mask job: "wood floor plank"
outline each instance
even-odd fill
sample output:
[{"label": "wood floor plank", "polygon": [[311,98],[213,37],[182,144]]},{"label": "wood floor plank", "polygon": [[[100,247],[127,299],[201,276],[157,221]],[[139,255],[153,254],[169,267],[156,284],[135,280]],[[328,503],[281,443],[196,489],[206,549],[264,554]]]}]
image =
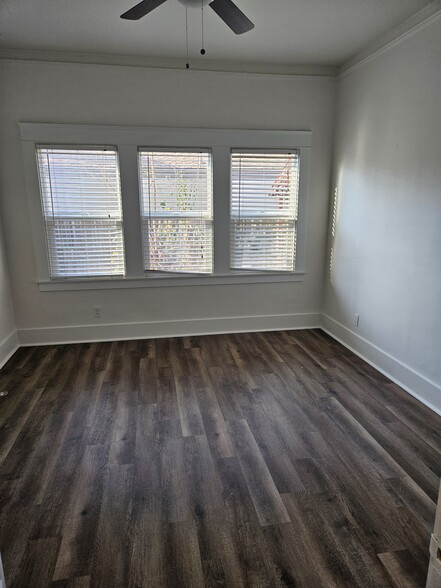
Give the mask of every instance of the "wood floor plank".
[{"label": "wood floor plank", "polygon": [[210,445],[211,450],[216,457],[232,457],[234,453],[233,445],[227,431],[225,420],[216,395],[214,391],[210,376],[202,358],[199,348],[192,348],[187,354],[187,358],[194,386],[196,397],[204,426],[204,430]]},{"label": "wood floor plank", "polygon": [[193,521],[181,523],[170,523],[167,528],[168,534],[165,542],[167,569],[167,585],[173,588],[204,588],[204,583],[203,572],[198,543],[196,527]]},{"label": "wood floor plank", "polygon": [[131,514],[132,504],[131,500],[133,484],[133,465],[115,465],[108,468],[106,477],[104,481],[104,490],[95,542],[90,543],[94,548],[91,565],[91,585],[101,588],[121,588],[128,585],[129,568],[132,540]]},{"label": "wood floor plank", "polygon": [[209,370],[210,377],[213,387],[215,393],[225,421],[237,418],[243,418],[242,405],[243,403],[241,399],[244,395],[249,396],[247,385],[240,381],[240,376],[232,370],[228,370],[220,367],[210,367]]},{"label": "wood floor plank", "polygon": [[390,478],[401,474],[402,470],[397,464],[377,441],[343,405],[336,398],[331,398],[322,403],[325,409],[338,426],[338,428],[332,428],[338,437],[346,440],[348,450],[352,445],[355,450],[360,452],[360,459],[363,460],[363,466],[369,469],[372,475],[381,478]]},{"label": "wood floor plank", "polygon": [[[334,416],[336,416],[336,408],[350,420],[359,428],[363,437],[374,441],[372,447],[380,448],[383,455],[389,462],[392,468],[398,468],[414,479],[432,499],[436,500],[439,484],[439,477],[430,466],[439,473],[439,463],[429,449],[424,449],[414,436],[410,443],[405,439],[411,437],[411,431],[407,435],[402,427],[397,427],[396,423],[384,424],[371,418],[366,418],[365,414],[359,413],[355,408],[356,418],[338,402],[331,398],[327,404],[333,407]],[[418,454],[424,451],[426,459],[421,459]],[[398,432],[403,429],[403,436]],[[389,477],[394,477],[392,471]],[[414,450],[418,446],[418,451]]]},{"label": "wood floor plank", "polygon": [[[180,422],[179,407],[178,407],[176,391],[173,378],[172,370],[169,368],[158,368],[157,395],[157,403],[158,417],[161,423],[165,423],[165,429],[169,430],[168,434],[179,439],[182,435],[182,431]],[[139,407],[143,407],[142,402]]]},{"label": "wood floor plank", "polygon": [[165,542],[166,538],[165,527],[162,521],[153,520],[147,516],[144,512],[139,512],[133,515],[132,532],[132,548],[129,561],[128,580],[128,586],[135,588],[142,588],[149,585],[154,586],[168,586],[168,578],[166,562]]},{"label": "wood floor plank", "polygon": [[352,414],[364,415],[366,419],[377,420],[383,423],[398,422],[398,417],[384,406],[384,401],[367,386],[359,383],[347,369],[335,368],[329,369],[330,380],[327,386],[330,393],[338,398],[341,403],[346,406],[350,402],[350,410]]},{"label": "wood floor plank", "polygon": [[144,357],[139,361],[139,374],[140,388],[139,392],[140,398],[140,402],[147,403],[156,403],[158,398],[157,389],[158,380],[156,363],[154,358]]},{"label": "wood floor plank", "polygon": [[47,485],[52,477],[54,468],[59,456],[59,450],[62,446],[69,427],[72,416],[72,412],[66,412],[61,415],[55,414],[49,419],[45,428],[41,436],[40,443],[37,443],[35,449],[32,453],[32,458],[28,462],[28,467],[24,470],[19,483],[16,488],[14,499],[24,502],[30,502],[36,504],[41,504],[44,496]]},{"label": "wood floor plank", "polygon": [[397,525],[393,514],[401,503],[396,501],[390,495],[384,485],[377,479],[372,479],[369,470],[364,478],[359,474],[365,470],[358,464],[355,469],[355,455],[346,453],[343,447],[339,445],[336,453],[337,443],[329,443],[330,438],[314,432],[308,436],[315,461],[319,466],[328,485],[328,493],[342,496],[347,512],[357,525],[362,528],[369,542],[376,553],[404,548],[400,534],[396,532]]},{"label": "wood floor plank", "polygon": [[262,526],[273,524],[290,522],[288,514],[272,477],[256,443],[248,424],[246,420],[228,421],[228,427],[238,456],[242,471],[248,487],[257,515]]},{"label": "wood floor plank", "polygon": [[412,451],[419,460],[426,465],[434,472],[437,477],[441,477],[441,465],[438,452],[434,445],[428,442],[415,431],[406,424],[400,421],[398,422],[389,423],[388,427],[402,442],[411,451]]},{"label": "wood floor plank", "polygon": [[161,476],[162,508],[165,521],[171,523],[184,522],[191,518],[191,506],[188,473],[186,469],[186,444],[184,439],[166,439],[162,451]]},{"label": "wood floor plank", "polygon": [[406,550],[379,554],[378,556],[386,571],[386,572],[395,588],[419,588],[425,585],[426,575],[426,571],[421,569],[415,563],[412,553]]},{"label": "wood floor plank", "polygon": [[7,387],[9,395],[0,399],[0,547],[8,586],[67,588],[180,588],[184,587],[269,588],[358,588],[422,587],[429,557],[428,549],[441,466],[441,418],[320,330],[310,330],[60,345],[20,349],[0,372],[0,388]]},{"label": "wood floor plank", "polygon": [[158,368],[171,367],[170,352],[170,344],[172,340],[167,338],[162,339],[156,339],[154,343],[155,343],[155,361]]},{"label": "wood floor plank", "polygon": [[431,533],[433,529],[433,522],[435,518],[436,505],[418,485],[408,476],[401,478],[392,478],[387,480],[387,484],[392,488],[395,493],[420,521],[424,526],[427,532]]},{"label": "wood floor plank", "polygon": [[35,519],[39,516],[40,510],[40,506],[24,505],[19,503],[10,508],[4,507],[0,514],[0,551],[4,568],[5,577],[8,585],[13,584],[16,580],[19,585],[22,581],[21,576],[23,573],[25,562],[21,565],[25,551],[28,547],[28,540],[31,535]]},{"label": "wood floor plank", "polygon": [[[223,499],[223,507],[219,517],[215,519],[211,529],[211,533],[205,533],[204,538],[210,541],[200,541],[200,547],[205,559],[222,559],[222,564],[225,577],[228,581],[225,585],[254,586],[271,586],[274,582],[271,560],[259,520],[237,457],[218,460],[218,465],[221,481],[221,492]],[[216,529],[221,529],[219,535]]]},{"label": "wood floor plank", "polygon": [[295,516],[305,518],[309,528],[316,529],[315,536],[320,538],[315,552],[328,563],[320,574],[320,578],[326,578],[326,570],[332,571],[333,579],[337,586],[360,587],[368,586],[383,587],[388,586],[387,579],[378,563],[375,551],[369,548],[362,530],[357,525],[355,520],[346,509],[343,496],[326,493],[312,497],[304,502],[301,497],[292,495],[284,495],[284,501],[292,517],[296,508],[301,511]]},{"label": "wood floor plank", "polygon": [[281,439],[283,435],[275,423],[269,420],[265,411],[261,406],[256,406],[245,411],[246,419],[263,459],[280,494],[291,492],[300,492],[306,490],[299,475]]},{"label": "wood floor plank", "polygon": [[174,338],[171,343],[171,347],[170,356],[180,417],[180,420],[183,436],[201,435],[205,434],[203,422],[196,396],[187,357],[184,347]]},{"label": "wood floor plank", "polygon": [[18,575],[12,585],[12,588],[28,588],[31,586],[37,588],[45,588],[50,583],[58,552],[60,541],[59,537],[48,537],[48,538],[32,540],[28,541]]},{"label": "wood floor plank", "polygon": [[334,561],[330,562],[326,556],[326,546],[321,544],[317,534],[311,530],[301,514],[298,519],[294,518],[293,512],[290,508],[290,515],[294,522],[289,524],[268,526],[263,529],[268,549],[270,551],[273,568],[273,574],[278,586],[307,586],[321,588],[336,588],[345,585],[342,581],[342,577],[334,574],[332,568],[336,567]]},{"label": "wood floor plank", "polygon": [[22,400],[22,405],[16,406],[16,410],[11,412],[10,418],[4,420],[0,433],[0,465],[6,470],[9,466],[4,464],[4,463],[9,453],[13,447],[21,432],[27,420],[30,416],[44,389],[38,389],[27,393]]},{"label": "wood floor plank", "polygon": [[406,403],[402,402],[393,405],[389,404],[385,407],[390,411],[409,428],[415,432],[428,444],[438,452],[441,445],[441,429],[438,424],[438,419],[434,419],[432,415],[429,419],[425,411],[420,413],[411,406],[405,406]]},{"label": "wood floor plank", "polygon": [[102,499],[103,487],[104,469],[108,461],[109,446],[87,446],[80,464],[75,482],[75,487],[63,526],[63,534],[53,577],[54,580],[80,576],[89,576],[91,571],[92,553],[89,546],[94,543],[97,531]]},{"label": "wood floor plank", "polygon": [[205,517],[211,513],[219,512],[222,506],[221,496],[218,490],[220,486],[220,482],[216,465],[211,453],[207,438],[204,436],[195,436],[185,438],[184,447],[184,466],[187,474],[185,479],[188,489],[191,513],[196,522]]},{"label": "wood floor plank", "polygon": [[50,588],[90,588],[90,576],[84,576],[82,577],[74,577],[67,580],[54,581],[50,584]]}]

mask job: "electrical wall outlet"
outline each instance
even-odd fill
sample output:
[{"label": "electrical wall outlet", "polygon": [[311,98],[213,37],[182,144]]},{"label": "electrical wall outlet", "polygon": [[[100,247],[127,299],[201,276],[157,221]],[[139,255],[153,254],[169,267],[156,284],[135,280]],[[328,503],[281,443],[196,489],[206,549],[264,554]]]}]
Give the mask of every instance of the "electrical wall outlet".
[{"label": "electrical wall outlet", "polygon": [[92,309],[92,313],[94,318],[96,319],[100,319],[101,317],[101,307],[99,306],[93,306]]},{"label": "electrical wall outlet", "polygon": [[355,327],[359,327],[360,317],[361,316],[357,313],[355,313],[354,316],[354,325]]}]

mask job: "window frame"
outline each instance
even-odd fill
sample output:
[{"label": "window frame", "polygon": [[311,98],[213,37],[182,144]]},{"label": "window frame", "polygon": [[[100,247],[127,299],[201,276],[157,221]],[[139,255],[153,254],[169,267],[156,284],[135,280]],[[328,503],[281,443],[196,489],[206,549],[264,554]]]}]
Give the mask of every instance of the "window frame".
[{"label": "window frame", "polygon": [[[93,145],[81,146],[52,145],[36,144],[35,149],[39,181],[41,207],[46,239],[46,248],[48,263],[48,270],[51,281],[61,280],[90,279],[110,279],[121,278],[125,276],[124,239],[124,220],[122,212],[122,197],[119,173],[118,149],[110,145],[103,145],[97,146]],[[43,200],[43,179],[42,170],[39,163],[39,152],[46,150],[51,151],[58,150],[62,151],[85,152],[95,152],[93,151],[111,152],[115,154],[116,173],[115,178],[118,189],[119,202],[121,209],[121,218],[117,220],[112,219],[120,228],[123,252],[123,273],[119,274],[93,274],[81,276],[69,275],[71,276],[58,276],[52,275],[52,265],[50,251],[49,225],[54,221],[50,221],[50,215],[45,214]],[[57,220],[83,221],[82,217],[72,215],[69,217],[61,217]],[[98,223],[106,219],[97,217],[96,220]],[[49,170],[49,163],[47,163],[48,168]]]},{"label": "window frame", "polygon": [[[144,200],[145,196],[143,193],[142,180],[143,169],[141,166],[142,153],[167,154],[179,154],[190,155],[203,153],[208,156],[209,162],[208,168],[210,173],[206,175],[208,180],[207,189],[208,202],[210,210],[208,215],[206,215],[205,222],[209,224],[211,233],[211,257],[210,264],[213,271],[209,272],[167,271],[165,270],[147,269],[148,264],[145,258],[145,251],[149,249],[149,245],[144,242],[149,239],[148,230],[146,231],[147,236],[143,241],[143,261],[144,273],[147,275],[162,275],[164,274],[178,277],[191,275],[210,276],[214,274],[214,226],[213,203],[214,199],[213,184],[213,175],[212,171],[213,159],[211,149],[202,148],[192,149],[169,149],[138,146],[138,170],[140,190],[139,193],[141,226],[143,227],[144,223],[148,224],[150,219],[162,220],[177,219],[198,219],[198,213],[189,215],[173,213],[168,215],[155,213],[150,215],[143,215]],[[142,234],[142,238],[145,231],[143,229]]]},{"label": "window frame", "polygon": [[[240,154],[264,156],[279,155],[288,155],[295,154],[298,160],[297,166],[299,171],[296,188],[296,202],[295,215],[292,220],[293,224],[293,244],[292,259],[294,270],[268,269],[251,268],[248,270],[244,268],[235,268],[231,267],[231,271],[240,271],[275,272],[289,274],[295,272],[297,267],[297,236],[299,217],[300,178],[300,149],[260,149],[248,149],[245,154],[243,150],[231,149],[231,171],[233,167],[232,163],[234,155]],[[261,221],[266,217],[263,215],[248,216],[248,220]],[[233,249],[230,238],[230,266],[233,266]],[[233,227],[232,216],[230,216],[230,235],[233,231]],[[233,205],[231,192],[230,199],[230,212],[232,211]],[[280,216],[273,220],[282,220],[289,217]]]},{"label": "window frame", "polygon": [[[95,125],[80,125],[41,123],[19,123],[24,159],[26,185],[37,267],[37,283],[41,291],[74,290],[203,285],[303,281],[305,272],[305,255],[308,185],[312,139],[312,131],[244,130],[185,128],[138,127]],[[117,150],[119,165],[124,225],[125,277],[50,279],[49,264],[39,182],[36,149],[38,144],[75,147],[88,147],[113,146]],[[138,148],[180,150],[208,149],[212,153],[214,237],[213,242],[213,273],[208,275],[194,274],[174,274],[158,272],[145,273],[143,269],[138,164],[138,150]],[[233,150],[284,151],[293,149],[300,152],[300,166],[296,254],[295,271],[288,272],[230,269],[230,212],[231,190],[231,154]]]}]

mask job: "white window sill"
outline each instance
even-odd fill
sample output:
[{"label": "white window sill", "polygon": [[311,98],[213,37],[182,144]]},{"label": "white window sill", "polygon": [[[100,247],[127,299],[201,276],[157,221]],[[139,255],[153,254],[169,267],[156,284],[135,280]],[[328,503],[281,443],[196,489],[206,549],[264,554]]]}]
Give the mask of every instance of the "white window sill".
[{"label": "white window sill", "polygon": [[39,291],[62,291],[85,290],[116,289],[133,288],[158,287],[199,286],[241,284],[266,283],[297,282],[303,281],[305,273],[301,272],[278,273],[274,272],[255,273],[247,272],[233,274],[204,276],[198,275],[187,275],[183,276],[169,275],[154,276],[150,275],[138,278],[92,278],[38,281]]}]

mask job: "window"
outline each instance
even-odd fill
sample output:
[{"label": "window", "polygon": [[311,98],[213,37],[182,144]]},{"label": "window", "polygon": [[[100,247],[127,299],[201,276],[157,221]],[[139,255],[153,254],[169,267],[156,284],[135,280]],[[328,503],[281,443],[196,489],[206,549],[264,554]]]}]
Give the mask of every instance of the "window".
[{"label": "window", "polygon": [[61,278],[107,276],[123,276],[125,271],[123,241],[121,197],[117,156],[114,148],[100,148],[76,149],[60,147],[53,148],[40,146],[37,150],[37,155],[41,192],[42,210],[44,218],[51,278]]},{"label": "window", "polygon": [[148,151],[139,149],[139,165],[141,197],[142,235],[144,270],[151,271],[211,274],[213,269],[213,224],[211,154],[207,152]]},{"label": "window", "polygon": [[39,289],[43,291],[130,288],[302,281],[304,273],[307,193],[312,133],[308,131],[284,131],[127,127],[122,126],[19,123],[22,144]]},{"label": "window", "polygon": [[232,175],[231,202],[231,269],[274,271],[293,271],[295,266],[296,228],[298,205],[299,169],[299,153],[233,152],[231,165]]}]

